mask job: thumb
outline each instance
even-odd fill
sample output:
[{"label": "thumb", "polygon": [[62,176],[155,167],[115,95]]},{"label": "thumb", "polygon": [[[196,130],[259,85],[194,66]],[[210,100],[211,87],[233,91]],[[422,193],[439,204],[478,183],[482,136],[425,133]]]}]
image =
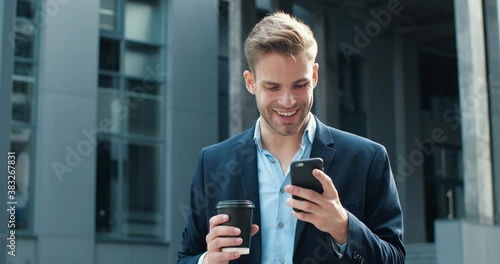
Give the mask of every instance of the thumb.
[{"label": "thumb", "polygon": [[259,227],[257,225],[253,224],[252,223],[251,230],[251,236],[253,236],[259,231]]}]

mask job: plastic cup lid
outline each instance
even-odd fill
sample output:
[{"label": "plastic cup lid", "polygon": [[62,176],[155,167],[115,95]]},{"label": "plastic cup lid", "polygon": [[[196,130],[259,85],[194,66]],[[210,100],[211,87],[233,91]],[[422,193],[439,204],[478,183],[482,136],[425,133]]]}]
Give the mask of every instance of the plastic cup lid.
[{"label": "plastic cup lid", "polygon": [[216,206],[216,209],[225,208],[235,208],[233,207],[242,208],[255,208],[255,207],[252,201],[248,200],[227,200],[223,201],[219,201]]}]

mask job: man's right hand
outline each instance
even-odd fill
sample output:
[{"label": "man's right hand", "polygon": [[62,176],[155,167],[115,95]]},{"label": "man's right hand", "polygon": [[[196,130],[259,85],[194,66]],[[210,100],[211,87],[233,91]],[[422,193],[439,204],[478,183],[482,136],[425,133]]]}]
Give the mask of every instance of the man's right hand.
[{"label": "man's right hand", "polygon": [[[226,226],[220,225],[230,220],[229,216],[224,214],[212,216],[209,221],[210,225],[210,229],[209,233],[206,237],[207,247],[207,253],[203,262],[203,264],[227,264],[229,261],[240,258],[240,253],[230,252],[222,252],[221,248],[224,247],[239,246],[242,242],[242,238],[240,237],[241,230],[238,228],[230,226]],[[255,235],[259,230],[258,225],[252,225],[251,236]]]}]

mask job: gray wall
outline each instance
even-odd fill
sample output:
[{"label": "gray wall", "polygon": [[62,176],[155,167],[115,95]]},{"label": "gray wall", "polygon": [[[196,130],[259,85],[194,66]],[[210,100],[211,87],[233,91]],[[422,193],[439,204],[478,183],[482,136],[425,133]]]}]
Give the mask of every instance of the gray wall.
[{"label": "gray wall", "polygon": [[436,246],[437,264],[443,264],[454,263],[458,264],[479,263],[498,263],[498,245],[500,245],[500,226],[484,225],[464,220],[454,221],[440,220],[435,222]]},{"label": "gray wall", "polygon": [[[99,25],[99,0],[91,1],[43,1],[45,7],[41,10],[51,10],[50,12],[44,11],[44,20],[39,25],[40,34],[39,61],[39,95],[38,100],[36,144],[36,163],[34,169],[36,173],[34,198],[35,218],[34,228],[37,238],[35,255],[38,263],[79,263],[83,264],[94,263],[95,225],[95,170],[96,152],[88,139],[82,134],[82,130],[90,130],[96,128],[98,51]],[[73,171],[57,176],[52,166],[54,161],[69,167]],[[70,149],[75,151],[73,162],[67,159]]]},{"label": "gray wall", "polygon": [[185,206],[189,204],[189,191],[198,153],[202,147],[218,142],[218,30],[219,26],[218,5],[216,0],[199,1],[195,0],[171,0],[168,7],[168,55],[167,100],[167,174],[168,180],[167,195],[167,206],[168,210],[167,225],[171,232],[168,236],[170,244],[168,248],[169,255],[167,263],[176,263],[176,252],[180,249],[181,239],[181,233],[185,224]]}]

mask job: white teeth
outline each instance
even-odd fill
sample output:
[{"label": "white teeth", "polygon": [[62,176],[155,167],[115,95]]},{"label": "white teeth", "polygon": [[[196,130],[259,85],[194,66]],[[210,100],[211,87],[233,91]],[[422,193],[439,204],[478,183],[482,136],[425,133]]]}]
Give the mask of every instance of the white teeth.
[{"label": "white teeth", "polygon": [[291,112],[280,112],[276,111],[279,115],[284,116],[288,116],[286,117],[294,115],[297,111],[296,109],[295,111]]}]

